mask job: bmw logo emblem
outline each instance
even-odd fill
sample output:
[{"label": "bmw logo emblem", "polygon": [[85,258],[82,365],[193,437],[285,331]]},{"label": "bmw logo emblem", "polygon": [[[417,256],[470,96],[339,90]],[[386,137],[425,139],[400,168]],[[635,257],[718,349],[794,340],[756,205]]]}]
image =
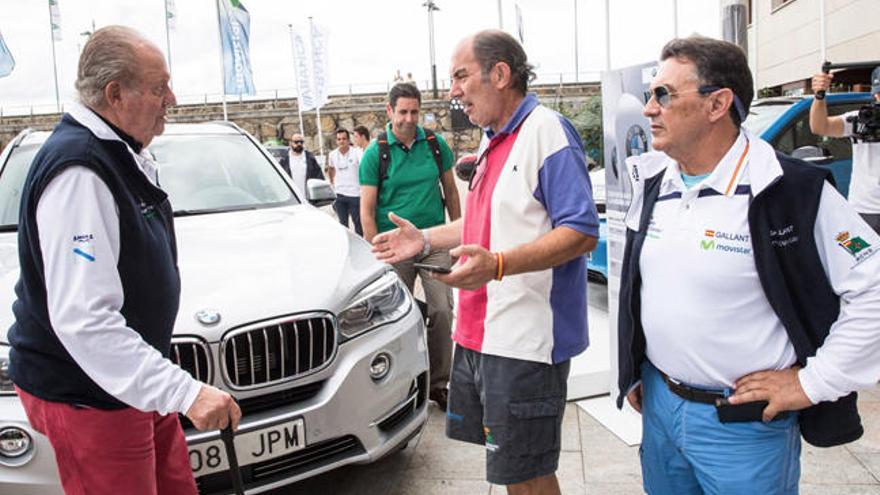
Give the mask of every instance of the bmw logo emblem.
[{"label": "bmw logo emblem", "polygon": [[221,318],[220,313],[216,310],[210,309],[204,309],[197,312],[195,316],[198,321],[202,324],[206,326],[211,326],[216,324],[220,322]]}]

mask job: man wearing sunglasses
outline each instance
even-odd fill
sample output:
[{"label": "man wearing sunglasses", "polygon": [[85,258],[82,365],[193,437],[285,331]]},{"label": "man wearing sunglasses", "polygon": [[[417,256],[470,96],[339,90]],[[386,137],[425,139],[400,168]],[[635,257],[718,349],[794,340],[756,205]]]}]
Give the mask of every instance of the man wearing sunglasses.
[{"label": "man wearing sunglasses", "polygon": [[419,232],[410,222],[391,215],[398,229],[375,237],[373,246],[378,258],[391,263],[414,256],[426,245],[453,248],[451,254],[462,259],[449,275],[434,275],[437,280],[460,289],[447,421],[447,437],[486,446],[488,482],[507,486],[508,494],[558,495],[557,469],[560,452],[560,427],[565,405],[570,359],[587,348],[586,264],[583,255],[596,247],[599,221],[593,200],[585,156],[579,134],[563,116],[543,106],[526,90],[534,74],[521,45],[507,33],[488,29],[462,41],[452,55],[450,98],[459,99],[471,122],[486,129],[475,174],[471,177],[463,220]]},{"label": "man wearing sunglasses", "polygon": [[299,188],[300,191],[306,192],[306,184],[308,179],[325,179],[320,166],[312,153],[304,149],[304,135],[297,133],[291,136],[289,143],[289,151],[287,157],[282,158],[279,163],[292,179]]},{"label": "man wearing sunglasses", "polygon": [[738,46],[725,42],[697,36],[670,41],[662,50],[660,68],[646,96],[644,115],[650,120],[654,151],[626,160],[634,188],[628,215],[619,311],[619,408],[625,397],[644,419],[641,455],[644,489],[651,494],[753,493],[798,494],[800,437],[817,446],[838,445],[858,439],[862,432],[854,390],[875,386],[880,372],[880,256],[875,256],[880,239],[836,191],[829,172],[776,153],[769,145],[741,127],[753,97],[753,82],[745,55]]}]

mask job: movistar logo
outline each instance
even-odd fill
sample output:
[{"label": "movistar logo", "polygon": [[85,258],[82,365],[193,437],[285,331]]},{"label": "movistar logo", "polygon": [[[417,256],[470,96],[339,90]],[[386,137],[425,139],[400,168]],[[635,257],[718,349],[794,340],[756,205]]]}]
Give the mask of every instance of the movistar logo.
[{"label": "movistar logo", "polygon": [[720,231],[713,229],[704,229],[704,238],[700,240],[700,248],[705,251],[717,251],[748,255],[752,252],[749,243],[751,237],[747,234],[739,234]]}]

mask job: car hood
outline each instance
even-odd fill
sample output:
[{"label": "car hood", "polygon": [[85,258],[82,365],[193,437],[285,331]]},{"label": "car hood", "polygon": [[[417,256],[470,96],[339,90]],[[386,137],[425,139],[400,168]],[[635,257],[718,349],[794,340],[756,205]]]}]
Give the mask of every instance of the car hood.
[{"label": "car hood", "polygon": [[[362,287],[386,271],[387,266],[377,261],[370,251],[369,244],[343,227],[326,213],[307,205],[189,216],[175,219],[179,266],[182,284],[180,307],[175,327],[175,334],[198,335],[210,341],[218,340],[223,333],[233,327],[282,315],[318,310],[338,313]],[[19,277],[16,234],[0,235],[0,341],[6,342],[5,334],[13,320],[11,306],[15,298],[13,287]],[[199,323],[195,315],[204,310],[217,312],[221,319],[219,324],[206,326]]]}]

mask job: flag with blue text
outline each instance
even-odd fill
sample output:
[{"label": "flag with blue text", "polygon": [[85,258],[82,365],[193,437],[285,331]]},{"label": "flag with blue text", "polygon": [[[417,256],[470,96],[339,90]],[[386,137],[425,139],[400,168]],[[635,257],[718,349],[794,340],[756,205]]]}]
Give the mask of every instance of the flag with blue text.
[{"label": "flag with blue text", "polygon": [[310,58],[309,58],[307,41],[303,36],[301,31],[297,30],[293,32],[293,49],[298,92],[298,103],[300,111],[308,111],[316,107],[312,83]]},{"label": "flag with blue text", "polygon": [[2,36],[0,33],[0,77],[4,77],[9,75],[15,67],[15,61]]},{"label": "flag with blue text", "polygon": [[58,0],[48,0],[49,4],[50,18],[50,22],[52,33],[52,37],[54,41],[61,41],[62,38],[61,33],[61,19],[59,7]]},{"label": "flag with blue text", "polygon": [[253,82],[249,50],[249,42],[250,20],[249,14],[240,0],[218,0],[219,6],[219,19],[222,44],[225,94],[237,94],[252,95],[256,94]]},{"label": "flag with blue text", "polygon": [[314,82],[315,103],[317,107],[321,107],[329,101],[328,95],[327,72],[327,34],[326,29],[319,27],[316,23],[311,23],[311,48],[313,76]]}]

